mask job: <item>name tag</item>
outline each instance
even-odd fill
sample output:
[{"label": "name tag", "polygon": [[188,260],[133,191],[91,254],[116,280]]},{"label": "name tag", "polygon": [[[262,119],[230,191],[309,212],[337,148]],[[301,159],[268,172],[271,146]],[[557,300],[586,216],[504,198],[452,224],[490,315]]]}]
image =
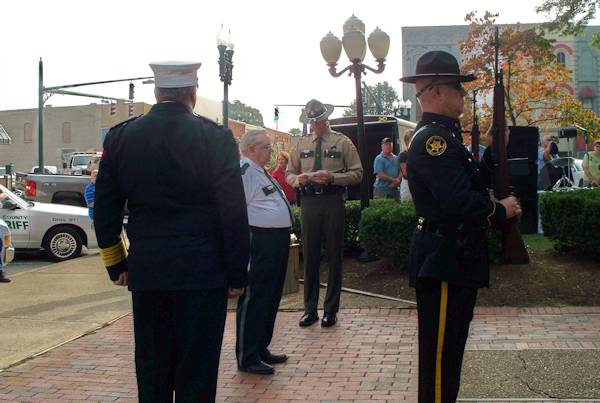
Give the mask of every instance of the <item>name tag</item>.
[{"label": "name tag", "polygon": [[268,185],[264,187],[263,186],[262,191],[263,191],[265,195],[269,195],[277,191],[274,186],[275,185]]},{"label": "name tag", "polygon": [[324,155],[326,159],[327,158],[340,159],[341,157],[341,152],[337,151],[330,150],[326,150]]},{"label": "name tag", "polygon": [[314,152],[311,150],[305,150],[300,153],[300,158],[303,159],[310,158],[314,157]]}]

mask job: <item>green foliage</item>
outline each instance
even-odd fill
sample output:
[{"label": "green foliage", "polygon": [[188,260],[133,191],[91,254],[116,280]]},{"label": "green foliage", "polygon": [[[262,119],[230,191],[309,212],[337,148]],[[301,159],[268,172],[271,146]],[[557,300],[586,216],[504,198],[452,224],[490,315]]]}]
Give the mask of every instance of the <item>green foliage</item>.
[{"label": "green foliage", "polygon": [[302,130],[298,128],[293,128],[289,130],[289,133],[293,136],[301,136],[302,134]]},{"label": "green foliage", "polygon": [[259,110],[243,103],[236,99],[233,103],[229,103],[229,118],[233,119],[249,124],[257,126],[264,127],[263,117]]},{"label": "green foliage", "polygon": [[392,200],[386,200],[374,200],[369,208],[365,209],[360,224],[360,237],[369,252],[375,253],[379,256],[390,261],[394,266],[404,268],[407,263],[410,242],[417,220],[413,203],[399,203]]},{"label": "green foliage", "polygon": [[543,235],[533,234],[523,234],[522,237],[526,246],[529,251],[536,252],[544,252],[553,250],[555,246],[555,242]]},{"label": "green foliage", "polygon": [[[365,115],[394,115],[394,101],[398,99],[398,94],[394,88],[386,81],[382,81],[373,86],[367,86],[369,91],[362,90],[363,94],[363,111]],[[352,100],[350,108],[344,110],[343,116],[356,116],[356,101]]]},{"label": "green foliage", "polygon": [[544,234],[552,240],[556,241],[556,248],[560,251],[595,257],[600,257],[600,188],[564,192],[544,193],[540,200],[540,210]]},{"label": "green foliage", "polygon": [[[577,35],[581,34],[587,25],[595,16],[597,9],[600,5],[600,0],[545,0],[541,6],[536,7],[536,12],[545,14],[551,19],[546,25],[550,31],[556,31],[566,35]],[[595,33],[592,37],[590,45],[600,49],[600,33]]]}]

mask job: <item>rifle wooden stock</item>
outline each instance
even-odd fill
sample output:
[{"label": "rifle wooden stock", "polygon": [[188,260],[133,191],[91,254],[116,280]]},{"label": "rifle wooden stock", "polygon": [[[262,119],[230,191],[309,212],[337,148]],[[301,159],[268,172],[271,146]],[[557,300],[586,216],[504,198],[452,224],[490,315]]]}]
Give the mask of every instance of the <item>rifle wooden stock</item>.
[{"label": "rifle wooden stock", "polygon": [[[505,93],[502,70],[500,69],[498,59],[499,46],[498,33],[498,27],[496,27],[495,40],[495,80],[493,100],[493,119],[492,123],[493,141],[494,179],[494,192],[497,199],[503,199],[512,195],[509,179],[507,154],[505,104]],[[501,257],[503,263],[514,264],[529,264],[529,256],[519,230],[517,217],[514,217],[506,222],[502,229],[502,238]]]}]

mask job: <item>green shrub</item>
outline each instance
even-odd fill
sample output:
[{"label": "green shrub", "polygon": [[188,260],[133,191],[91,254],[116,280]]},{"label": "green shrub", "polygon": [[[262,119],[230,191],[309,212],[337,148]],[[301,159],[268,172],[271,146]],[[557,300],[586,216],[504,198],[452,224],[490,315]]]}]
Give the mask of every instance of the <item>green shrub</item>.
[{"label": "green shrub", "polygon": [[363,211],[362,218],[360,222],[360,238],[370,253],[375,253],[382,258],[390,261],[394,266],[402,268],[406,267],[411,237],[415,227],[417,219],[413,203],[399,203],[389,200],[376,200],[371,206]]},{"label": "green shrub", "polygon": [[600,188],[573,191],[545,193],[540,197],[540,210],[543,230],[545,235],[556,242],[556,248],[560,251],[596,257],[600,257]]}]

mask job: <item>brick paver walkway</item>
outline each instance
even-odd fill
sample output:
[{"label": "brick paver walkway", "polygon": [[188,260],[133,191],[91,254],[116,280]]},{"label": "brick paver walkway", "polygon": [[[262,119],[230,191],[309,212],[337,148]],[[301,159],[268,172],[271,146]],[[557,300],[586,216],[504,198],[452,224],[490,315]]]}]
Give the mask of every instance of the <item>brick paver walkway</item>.
[{"label": "brick paver walkway", "polygon": [[[234,353],[235,334],[234,313],[229,312],[220,370],[218,402],[288,402],[337,401],[384,402],[416,401],[417,372],[416,311],[412,309],[395,309],[371,308],[341,310],[339,325],[326,330],[317,325],[302,329],[297,326],[299,312],[280,312],[272,351],[286,353],[291,357],[286,364],[277,366],[275,376],[263,377],[237,372]],[[133,366],[132,319],[128,316],[109,326],[0,373],[0,400],[57,402],[76,401],[136,401],[136,386]],[[477,308],[467,350],[587,349],[600,350],[600,307],[582,308]]]}]

